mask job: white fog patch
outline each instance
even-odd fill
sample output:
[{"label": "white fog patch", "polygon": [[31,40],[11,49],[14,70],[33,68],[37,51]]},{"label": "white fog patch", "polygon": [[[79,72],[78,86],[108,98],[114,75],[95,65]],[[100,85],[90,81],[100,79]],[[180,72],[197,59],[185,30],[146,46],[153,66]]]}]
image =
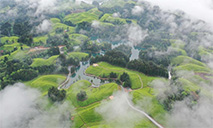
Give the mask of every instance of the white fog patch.
[{"label": "white fog patch", "polygon": [[57,4],[57,0],[15,0],[16,3],[20,5],[28,5],[26,6],[31,9],[35,9],[37,10],[30,15],[36,16],[39,16],[43,14],[44,13],[51,13],[55,11],[56,11]]},{"label": "white fog patch", "polygon": [[[175,101],[171,110],[171,113],[166,114],[166,123],[165,127],[169,127],[180,128],[178,127],[185,128],[211,128],[213,124],[213,109],[212,111],[213,105],[213,96],[211,95],[213,91],[212,84],[213,81],[210,81],[210,83],[207,83],[199,80],[194,77],[196,74],[192,71],[187,71],[183,70],[181,71],[177,71],[175,74],[180,78],[182,78],[190,81],[193,83],[197,83],[198,86],[209,91],[207,92],[202,92],[203,90],[201,89],[197,103],[193,102],[190,96],[185,98],[181,101]],[[150,84],[156,91],[158,96],[157,97],[160,103],[161,103],[171,95],[178,94],[178,88],[174,85],[165,80],[155,80],[150,83]],[[163,93],[166,91],[168,93]]]},{"label": "white fog patch", "polygon": [[117,92],[113,95],[114,97],[112,100],[103,102],[101,104],[97,109],[96,107],[96,112],[97,112],[102,115],[102,116],[104,120],[107,124],[113,124],[114,127],[126,127],[131,128],[129,127],[134,127],[136,123],[142,120],[143,116],[140,114],[139,114],[130,108],[126,100],[126,98],[128,94],[123,92]]},{"label": "white fog patch", "polygon": [[140,6],[135,6],[132,10],[132,14],[135,15],[139,15],[144,12],[144,9]]},{"label": "white fog patch", "polygon": [[116,17],[114,18],[119,17],[120,17],[120,13],[118,11],[117,13],[113,13],[112,16],[112,17]]},{"label": "white fog patch", "polygon": [[91,3],[95,0],[75,0],[76,4],[81,4],[81,2],[84,2],[88,4],[93,4]]},{"label": "white fog patch", "polygon": [[37,32],[40,33],[45,32],[49,32],[51,30],[52,26],[52,25],[51,21],[47,20],[43,20],[41,24],[38,26],[37,27]]},{"label": "white fog patch", "polygon": [[128,39],[129,41],[134,43],[135,44],[139,43],[144,40],[147,35],[148,37],[148,33],[147,30],[142,30],[142,29],[139,25],[133,24],[132,23],[128,29],[127,33],[128,35]]},{"label": "white fog patch", "polygon": [[23,120],[27,120],[34,117],[32,116],[35,115],[39,114],[39,111],[35,109],[36,105],[35,103],[36,99],[40,96],[40,92],[39,92],[36,90],[27,88],[27,87],[22,84],[15,84],[15,85],[10,87],[10,86],[6,88],[0,92],[0,116],[1,127],[4,128],[12,128],[25,127],[28,125],[24,123],[23,124]]},{"label": "white fog patch", "polygon": [[39,1],[38,2],[38,8],[36,12],[36,14],[40,14],[44,12],[45,11],[52,11],[53,7],[57,6],[54,4],[57,4],[57,1],[55,0],[41,0]]},{"label": "white fog patch", "polygon": [[192,108],[188,106],[186,106],[192,102],[188,99],[181,101],[175,103],[171,115],[168,115],[167,118],[167,123],[168,127],[173,127],[192,128],[212,128],[213,124],[213,110],[212,112],[213,104],[213,100],[206,97],[201,97],[198,101],[197,105],[193,106]]},{"label": "white fog patch", "polygon": [[173,10],[171,11],[179,10],[183,11],[193,17],[198,19],[203,20],[212,25],[213,28],[213,20],[212,13],[213,15],[213,10],[212,5],[213,7],[213,1],[211,0],[178,0],[149,0],[147,1],[152,3],[152,4],[160,6],[162,9],[167,10]]},{"label": "white fog patch", "polygon": [[70,115],[69,108],[70,110],[70,105],[66,103],[60,104],[55,105],[48,110],[45,109],[45,107],[48,103],[48,101],[43,97],[41,97],[41,93],[38,90],[27,87],[23,84],[19,83],[12,86],[7,86],[4,90],[0,91],[0,115],[1,128],[20,128],[27,127],[34,128],[49,127],[54,128],[65,127],[69,127],[71,126],[70,121]]},{"label": "white fog patch", "polygon": [[[165,80],[161,80],[155,79],[157,80],[153,80],[149,85],[153,87],[154,91],[154,93],[158,95],[158,98],[161,103],[169,96],[164,93],[165,91],[166,90],[172,87],[169,87],[169,82]],[[171,94],[174,93],[178,92],[177,91],[176,87]]]},{"label": "white fog patch", "polygon": [[100,28],[100,22],[95,20],[95,21],[92,22],[92,27],[96,28]]}]

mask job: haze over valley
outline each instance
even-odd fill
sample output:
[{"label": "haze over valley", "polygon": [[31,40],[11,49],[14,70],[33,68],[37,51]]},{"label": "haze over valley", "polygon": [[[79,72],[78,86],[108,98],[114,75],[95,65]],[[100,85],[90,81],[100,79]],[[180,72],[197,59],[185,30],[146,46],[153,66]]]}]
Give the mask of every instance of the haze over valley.
[{"label": "haze over valley", "polygon": [[7,128],[130,128],[213,128],[213,17],[213,0],[207,0],[92,0],[0,0],[0,128]]}]

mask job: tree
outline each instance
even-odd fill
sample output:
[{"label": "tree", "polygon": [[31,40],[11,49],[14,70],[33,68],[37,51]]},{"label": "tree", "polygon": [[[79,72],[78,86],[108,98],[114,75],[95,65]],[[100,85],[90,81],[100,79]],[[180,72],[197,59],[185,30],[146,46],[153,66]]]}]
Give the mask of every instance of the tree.
[{"label": "tree", "polygon": [[19,43],[21,43],[25,44],[29,46],[31,46],[33,42],[33,36],[28,34],[24,34],[26,35],[21,35],[21,36],[18,40]]},{"label": "tree", "polygon": [[120,80],[123,82],[128,79],[129,79],[129,75],[125,72],[120,76]]},{"label": "tree", "polygon": [[14,80],[18,80],[27,81],[31,80],[36,77],[38,76],[38,72],[36,70],[30,69],[21,69],[17,71],[12,73],[11,75],[13,79]]},{"label": "tree", "polygon": [[99,7],[99,3],[97,1],[93,1],[92,4],[93,5],[97,7]]},{"label": "tree", "polygon": [[48,93],[48,97],[49,97],[51,101],[55,102],[59,102],[64,100],[66,96],[66,91],[64,90],[59,90],[55,87],[51,87],[50,89],[49,87]]},{"label": "tree", "polygon": [[6,55],[4,58],[4,62],[8,61],[8,57]]},{"label": "tree", "polygon": [[84,21],[82,22],[78,24],[77,23],[76,31],[77,33],[80,32],[81,28],[83,30],[90,31],[91,29],[91,23]]},{"label": "tree", "polygon": [[125,81],[123,85],[124,87],[128,87],[131,88],[131,83],[130,79],[129,79],[125,80]]},{"label": "tree", "polygon": [[52,47],[48,50],[47,54],[51,56],[55,55],[59,55],[60,53],[59,48],[57,47]]},{"label": "tree", "polygon": [[7,36],[11,36],[12,25],[8,22],[4,23],[1,27],[1,34]]},{"label": "tree", "polygon": [[87,99],[87,95],[85,91],[81,91],[77,94],[77,98],[79,101],[83,101]]},{"label": "tree", "polygon": [[117,78],[117,74],[112,72],[110,74],[110,78]]}]

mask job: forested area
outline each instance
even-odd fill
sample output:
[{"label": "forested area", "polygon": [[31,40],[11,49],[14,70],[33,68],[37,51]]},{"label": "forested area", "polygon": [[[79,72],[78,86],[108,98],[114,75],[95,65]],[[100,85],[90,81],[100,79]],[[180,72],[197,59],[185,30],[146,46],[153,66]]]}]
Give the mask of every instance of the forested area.
[{"label": "forested area", "polygon": [[108,63],[119,66],[138,71],[150,76],[159,76],[163,77],[168,78],[168,73],[167,69],[162,66],[156,65],[153,61],[149,60],[150,61],[135,60],[129,61],[129,59],[124,53],[119,51],[115,49],[112,50],[108,52],[103,56],[96,56],[95,58],[91,58],[90,62],[91,64],[96,63],[102,61],[108,62]]}]

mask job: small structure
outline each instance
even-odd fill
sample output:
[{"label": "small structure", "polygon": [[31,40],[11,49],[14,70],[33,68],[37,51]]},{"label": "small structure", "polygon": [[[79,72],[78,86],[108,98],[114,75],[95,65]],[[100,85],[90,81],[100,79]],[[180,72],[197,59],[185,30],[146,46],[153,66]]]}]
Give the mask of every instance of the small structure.
[{"label": "small structure", "polygon": [[94,62],[93,67],[95,67],[99,66],[99,65],[95,63]]},{"label": "small structure", "polygon": [[110,96],[109,98],[110,100],[114,99],[114,96]]},{"label": "small structure", "polygon": [[73,117],[75,116],[71,117],[72,122],[73,121],[75,117]]}]

